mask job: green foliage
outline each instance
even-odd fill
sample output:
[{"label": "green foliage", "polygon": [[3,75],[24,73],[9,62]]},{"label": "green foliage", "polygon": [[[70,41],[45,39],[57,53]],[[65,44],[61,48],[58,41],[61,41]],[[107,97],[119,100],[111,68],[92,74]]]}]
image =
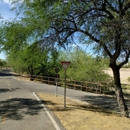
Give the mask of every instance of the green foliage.
[{"label": "green foliage", "polygon": [[7,63],[5,60],[0,59],[0,67],[4,67],[8,64]]},{"label": "green foliage", "polygon": [[33,43],[35,44],[25,46],[24,48],[19,51],[12,51],[8,52],[7,58],[8,62],[8,64],[14,68],[14,70],[20,73],[26,73],[32,75],[39,75],[54,76],[55,74],[55,73],[54,69],[57,63],[57,59],[58,53],[56,51],[50,52],[52,51],[42,50],[40,49],[37,44]]},{"label": "green foliage", "polygon": [[9,52],[7,55],[7,60],[8,64],[15,70],[13,71],[21,73],[27,72],[27,65],[26,64],[22,59],[24,56],[24,52],[23,54],[20,50],[20,52]]},{"label": "green foliage", "polygon": [[[120,3],[118,1],[108,2],[110,1],[102,1],[94,2],[86,0],[84,1],[79,0],[79,1],[74,0],[70,1],[56,0],[47,0],[33,1],[24,0],[23,2],[18,4],[19,6],[14,7],[14,10],[17,10],[18,14],[22,11],[23,15],[19,20],[9,21],[5,21],[1,23],[0,30],[1,31],[0,35],[0,39],[1,47],[5,50],[10,51],[8,50],[14,51],[21,50],[28,43],[30,44],[35,43],[39,46],[44,50],[51,50],[52,53],[58,46],[65,47],[68,43],[72,43],[75,38],[85,44],[90,44],[94,45],[95,52],[99,52],[99,55],[103,55],[107,58],[111,58],[110,62],[107,61],[108,64],[111,64],[111,62],[115,62],[123,53],[125,58],[124,58],[123,62],[119,64],[119,67],[126,63],[128,58],[129,52],[129,25],[129,7],[125,7],[130,2],[125,2]],[[24,63],[28,66],[33,66],[33,68],[40,68],[41,64],[36,64],[39,60],[39,55],[34,53],[35,56],[33,58],[31,50],[28,49],[26,53],[28,52],[25,57]],[[119,14],[117,10],[121,10],[122,9],[118,7],[119,3],[127,10],[122,10],[126,12],[125,13]],[[16,4],[20,0],[15,0],[11,3]],[[96,67],[90,71],[94,74]],[[90,76],[92,74],[86,70],[86,73],[89,73]],[[90,67],[93,63],[88,63]],[[81,67],[84,68],[84,63]],[[121,14],[124,17],[120,17]],[[56,66],[53,63],[52,66]],[[76,77],[76,75],[72,77]]]},{"label": "green foliage", "polygon": [[[123,62],[118,66],[121,67],[127,62],[129,53],[129,47],[130,49],[129,42],[129,26],[129,16],[130,14],[129,9],[130,7],[128,6],[130,1],[112,1],[108,0],[102,1],[78,0],[67,1],[61,0],[43,0],[33,1],[25,0],[17,5],[18,0],[13,0],[13,4],[16,4],[15,10],[19,13],[22,13],[23,15],[19,20],[11,22],[5,22],[1,27],[1,31],[3,35],[0,39],[2,40],[1,44],[4,45],[4,49],[8,49],[11,48],[16,49],[26,43],[30,40],[30,42],[39,42],[44,46],[54,49],[55,48],[54,44],[58,46],[66,47],[67,43],[72,43],[75,37],[84,44],[88,44],[88,39],[90,44],[94,44],[94,50],[100,54],[112,58],[111,62],[116,62],[117,59],[121,58]],[[123,53],[125,59],[121,57]]]},{"label": "green foliage", "polygon": [[[102,71],[104,68],[104,64],[100,61],[96,61],[98,60],[85,52],[84,51],[75,49],[71,53],[70,51],[64,52],[61,53],[60,58],[62,60],[66,59],[70,61],[71,61],[71,63],[68,69],[67,70],[67,78],[69,78],[73,80],[84,81],[105,81],[109,80],[110,77]],[[64,77],[64,71],[61,71],[60,73],[61,77]]]},{"label": "green foliage", "polygon": [[28,34],[27,28],[24,28],[22,24],[20,24],[22,23],[18,21],[14,21],[8,22],[10,21],[5,21],[0,27],[1,27],[0,30],[1,34],[0,32],[0,42],[2,43],[0,43],[2,47],[2,49],[7,51],[10,50],[17,50],[21,49],[25,44],[26,46],[26,41],[27,39],[26,34]]}]

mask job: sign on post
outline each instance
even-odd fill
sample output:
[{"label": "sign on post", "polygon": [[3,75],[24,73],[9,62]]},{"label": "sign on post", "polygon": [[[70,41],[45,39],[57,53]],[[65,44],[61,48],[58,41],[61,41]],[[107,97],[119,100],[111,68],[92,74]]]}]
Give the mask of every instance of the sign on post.
[{"label": "sign on post", "polygon": [[59,95],[58,94],[58,85],[57,84],[59,76],[58,74],[60,70],[61,69],[57,67],[55,68],[56,76],[56,85],[55,96]]},{"label": "sign on post", "polygon": [[65,71],[65,75],[64,78],[65,76],[65,80],[64,93],[64,108],[66,108],[66,71],[69,66],[71,62],[69,61],[61,61],[61,63]]},{"label": "sign on post", "polygon": [[68,70],[67,69],[69,66],[71,62],[69,61],[61,61],[62,67],[63,65],[64,70]]}]

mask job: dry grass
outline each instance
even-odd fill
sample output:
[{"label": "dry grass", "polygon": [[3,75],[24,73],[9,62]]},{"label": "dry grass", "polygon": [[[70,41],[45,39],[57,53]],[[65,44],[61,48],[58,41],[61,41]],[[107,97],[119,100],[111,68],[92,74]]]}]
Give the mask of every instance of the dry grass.
[{"label": "dry grass", "polygon": [[122,117],[120,117],[114,114],[110,113],[107,112],[97,107],[92,106],[88,104],[82,102],[76,101],[69,99],[67,99],[66,106],[68,106],[64,110],[63,101],[64,100],[62,96],[55,97],[54,95],[42,93],[37,94],[55,114],[60,120],[63,125],[66,129],[67,130],[130,130],[130,119]]}]

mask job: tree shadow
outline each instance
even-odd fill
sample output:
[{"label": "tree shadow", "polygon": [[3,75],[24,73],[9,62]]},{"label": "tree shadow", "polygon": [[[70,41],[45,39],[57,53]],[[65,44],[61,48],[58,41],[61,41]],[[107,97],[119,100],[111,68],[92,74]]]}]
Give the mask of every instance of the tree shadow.
[{"label": "tree shadow", "polygon": [[[99,96],[83,96],[81,100],[85,102],[92,104],[90,105],[95,105],[107,111],[111,111],[120,112],[120,111],[117,101],[116,97],[108,96],[104,96],[106,95],[102,96],[98,95]],[[129,99],[125,99],[126,104],[130,110],[130,100]]]},{"label": "tree shadow", "polygon": [[[64,103],[55,103],[51,101],[46,100],[42,100],[43,103],[47,105],[52,105],[54,106],[55,104],[55,107],[51,108],[52,111],[73,111],[74,109],[87,110],[85,111],[99,112],[103,114],[115,114],[119,112],[120,112],[117,102],[115,97],[103,96],[97,95],[99,96],[91,96],[89,95],[81,97],[81,101],[88,103],[90,104],[84,104],[86,103],[82,104],[73,102],[75,103],[67,103],[66,107],[67,105],[66,109],[64,109],[63,104]],[[130,109],[130,100],[127,99],[126,102],[127,105]]]},{"label": "tree shadow", "polygon": [[0,88],[0,93],[2,93],[14,91],[18,89],[21,89],[19,88],[10,88],[12,89],[4,88]]},{"label": "tree shadow", "polygon": [[27,115],[35,115],[39,114],[39,112],[44,108],[40,105],[39,101],[30,99],[20,98],[15,98],[7,100],[3,101],[0,101],[0,115],[1,119],[7,118],[5,119],[21,120]]},{"label": "tree shadow", "polygon": [[118,105],[115,97],[103,96],[84,96],[80,99],[83,101],[89,103],[93,105],[99,106],[99,107],[110,110],[115,110],[115,107],[117,110],[118,106]]},{"label": "tree shadow", "polygon": [[11,75],[18,76],[21,74],[13,73],[9,70],[1,70],[0,73],[0,78],[7,76],[13,76]]},{"label": "tree shadow", "polygon": [[13,75],[9,73],[9,71],[4,70],[0,72],[0,77],[8,76],[12,76]]},{"label": "tree shadow", "polygon": [[[98,112],[105,115],[109,115],[108,116],[112,114],[116,114],[117,116],[121,116],[115,113],[112,112],[114,111],[109,111],[98,106],[96,106],[89,104],[82,104],[72,103],[74,104],[70,103],[67,103],[66,108],[64,108],[62,102],[61,104],[59,103],[55,103],[51,101],[49,101],[45,100],[47,101],[42,101],[46,106],[47,108],[48,107],[48,110],[49,111],[54,111],[52,112],[57,111],[61,112],[64,111],[73,111],[77,109],[80,110],[89,111],[94,112]],[[48,106],[48,105],[52,105],[54,107],[49,107]]]}]

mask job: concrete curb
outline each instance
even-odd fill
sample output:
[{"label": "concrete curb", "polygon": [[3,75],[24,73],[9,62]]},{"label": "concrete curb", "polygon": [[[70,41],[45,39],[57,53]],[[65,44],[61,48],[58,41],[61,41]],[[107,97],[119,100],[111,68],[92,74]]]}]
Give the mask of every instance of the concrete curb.
[{"label": "concrete curb", "polygon": [[65,130],[65,129],[62,125],[61,127],[61,123],[57,120],[60,120],[55,116],[56,115],[52,112],[44,105],[34,91],[33,94],[40,103],[43,108],[51,121],[56,129],[57,130]]}]

